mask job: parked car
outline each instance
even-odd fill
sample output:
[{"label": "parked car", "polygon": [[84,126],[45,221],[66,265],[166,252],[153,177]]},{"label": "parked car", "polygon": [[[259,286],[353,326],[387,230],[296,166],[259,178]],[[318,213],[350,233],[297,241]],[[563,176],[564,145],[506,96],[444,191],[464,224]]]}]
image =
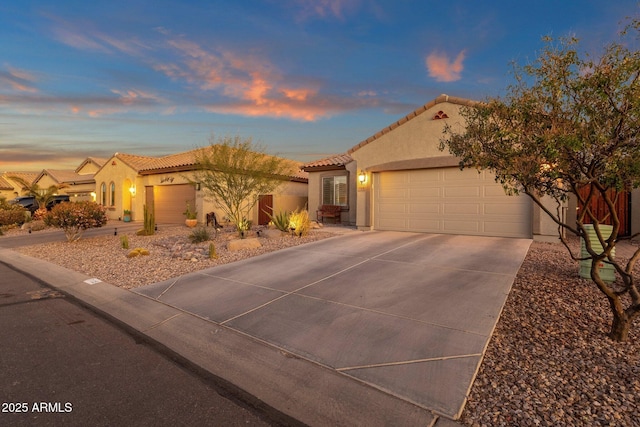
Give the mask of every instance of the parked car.
[{"label": "parked car", "polygon": [[38,205],[36,201],[34,196],[22,196],[13,199],[8,202],[11,204],[17,204],[23,207],[28,210],[33,214],[38,208]]},{"label": "parked car", "polygon": [[47,204],[47,209],[50,210],[56,205],[65,202],[69,202],[71,198],[67,195],[58,195],[54,197],[54,199]]},{"label": "parked car", "polygon": [[[22,196],[11,200],[9,203],[14,204],[18,204],[22,206],[33,214],[39,207],[39,206],[34,196]],[[51,210],[53,206],[63,202],[67,202],[71,200],[68,195],[56,195],[46,206],[47,210]]]}]

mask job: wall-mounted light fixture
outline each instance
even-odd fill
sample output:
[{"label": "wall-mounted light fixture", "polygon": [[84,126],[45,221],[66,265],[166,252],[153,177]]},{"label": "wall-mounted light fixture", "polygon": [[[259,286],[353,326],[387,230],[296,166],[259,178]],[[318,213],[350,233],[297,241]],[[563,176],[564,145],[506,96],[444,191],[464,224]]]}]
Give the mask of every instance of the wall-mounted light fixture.
[{"label": "wall-mounted light fixture", "polygon": [[361,170],[358,176],[358,180],[361,185],[365,184],[367,180],[367,174],[363,171]]},{"label": "wall-mounted light fixture", "polygon": [[129,189],[129,191],[131,194],[131,196],[135,196],[136,194],[136,188],[135,186],[131,186]]},{"label": "wall-mounted light fixture", "polygon": [[198,184],[197,182],[195,186],[196,190],[196,191],[200,191],[201,189],[201,183],[198,182]]},{"label": "wall-mounted light fixture", "polygon": [[91,192],[90,194],[92,198],[92,201],[95,202],[96,200],[96,194],[95,192]]}]

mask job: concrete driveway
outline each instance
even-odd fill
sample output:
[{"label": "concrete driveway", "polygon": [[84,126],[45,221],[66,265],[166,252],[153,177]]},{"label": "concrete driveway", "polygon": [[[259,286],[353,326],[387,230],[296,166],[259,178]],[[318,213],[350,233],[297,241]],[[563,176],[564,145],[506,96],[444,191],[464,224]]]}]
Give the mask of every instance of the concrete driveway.
[{"label": "concrete driveway", "polygon": [[234,263],[220,266],[136,289],[137,293],[225,326],[302,359],[318,364],[335,372],[452,419],[459,417],[491,336],[516,274],[529,248],[530,240],[518,239],[394,232],[354,232],[348,234]]}]

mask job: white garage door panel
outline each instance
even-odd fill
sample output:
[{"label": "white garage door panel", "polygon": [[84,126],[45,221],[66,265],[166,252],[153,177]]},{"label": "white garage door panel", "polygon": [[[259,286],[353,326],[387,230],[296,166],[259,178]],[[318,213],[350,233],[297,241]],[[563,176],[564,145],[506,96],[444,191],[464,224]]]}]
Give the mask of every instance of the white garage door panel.
[{"label": "white garage door panel", "polygon": [[471,169],[461,171],[457,168],[434,169],[384,172],[374,174],[374,228],[384,230],[392,230],[513,237],[531,237],[531,205],[529,199],[523,196],[506,196],[500,184],[495,183],[493,175],[484,171],[480,173]]}]

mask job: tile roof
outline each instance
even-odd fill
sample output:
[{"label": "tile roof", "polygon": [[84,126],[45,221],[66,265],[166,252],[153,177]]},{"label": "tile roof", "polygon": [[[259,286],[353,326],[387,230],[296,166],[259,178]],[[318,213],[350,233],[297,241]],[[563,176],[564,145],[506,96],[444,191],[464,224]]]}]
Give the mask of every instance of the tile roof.
[{"label": "tile roof", "polygon": [[0,190],[13,190],[14,187],[7,181],[2,177],[0,175]]},{"label": "tile roof", "polygon": [[[122,161],[143,175],[181,171],[188,171],[195,170],[197,159],[197,153],[206,148],[199,148],[188,151],[169,155],[161,157],[152,157],[132,155],[131,154],[117,153],[113,156]],[[302,170],[297,170],[299,171],[288,177],[295,181],[308,181],[308,174]],[[302,165],[295,163],[299,167]]]},{"label": "tile roof", "polygon": [[171,169],[195,166],[197,155],[202,149],[201,148],[169,155],[158,158],[155,158],[153,162],[151,162],[140,169],[141,170]]},{"label": "tile roof", "polygon": [[320,160],[319,160],[302,165],[303,170],[307,171],[310,169],[327,168],[336,167],[340,167],[350,163],[354,159],[348,154],[336,154],[338,155],[333,155]]},{"label": "tile roof", "polygon": [[79,174],[74,171],[70,170],[59,170],[45,169],[37,176],[36,181],[42,177],[46,175],[50,176],[52,179],[58,183],[71,183],[92,182],[94,175],[92,174]]},{"label": "tile roof", "polygon": [[472,106],[478,103],[478,101],[455,97],[451,97],[445,94],[442,94],[433,100],[410,113],[396,122],[386,127],[374,135],[362,141],[347,151],[348,154],[351,154],[363,146],[366,145],[407,122],[412,119],[423,113],[437,104],[446,102],[459,105],[468,106]]},{"label": "tile roof", "polygon": [[101,168],[108,160],[108,159],[96,157],[88,157],[75,169],[75,173],[81,170],[86,164],[91,163],[95,164],[98,168]]},{"label": "tile roof", "polygon": [[32,172],[12,171],[8,171],[10,172],[6,172],[2,175],[7,179],[8,177],[9,181],[13,175],[14,176],[22,179],[31,184],[39,176],[39,172]]},{"label": "tile roof", "polygon": [[152,157],[135,155],[123,153],[115,153],[114,157],[122,161],[126,164],[132,168],[137,171],[143,170],[157,160],[157,158]]}]

